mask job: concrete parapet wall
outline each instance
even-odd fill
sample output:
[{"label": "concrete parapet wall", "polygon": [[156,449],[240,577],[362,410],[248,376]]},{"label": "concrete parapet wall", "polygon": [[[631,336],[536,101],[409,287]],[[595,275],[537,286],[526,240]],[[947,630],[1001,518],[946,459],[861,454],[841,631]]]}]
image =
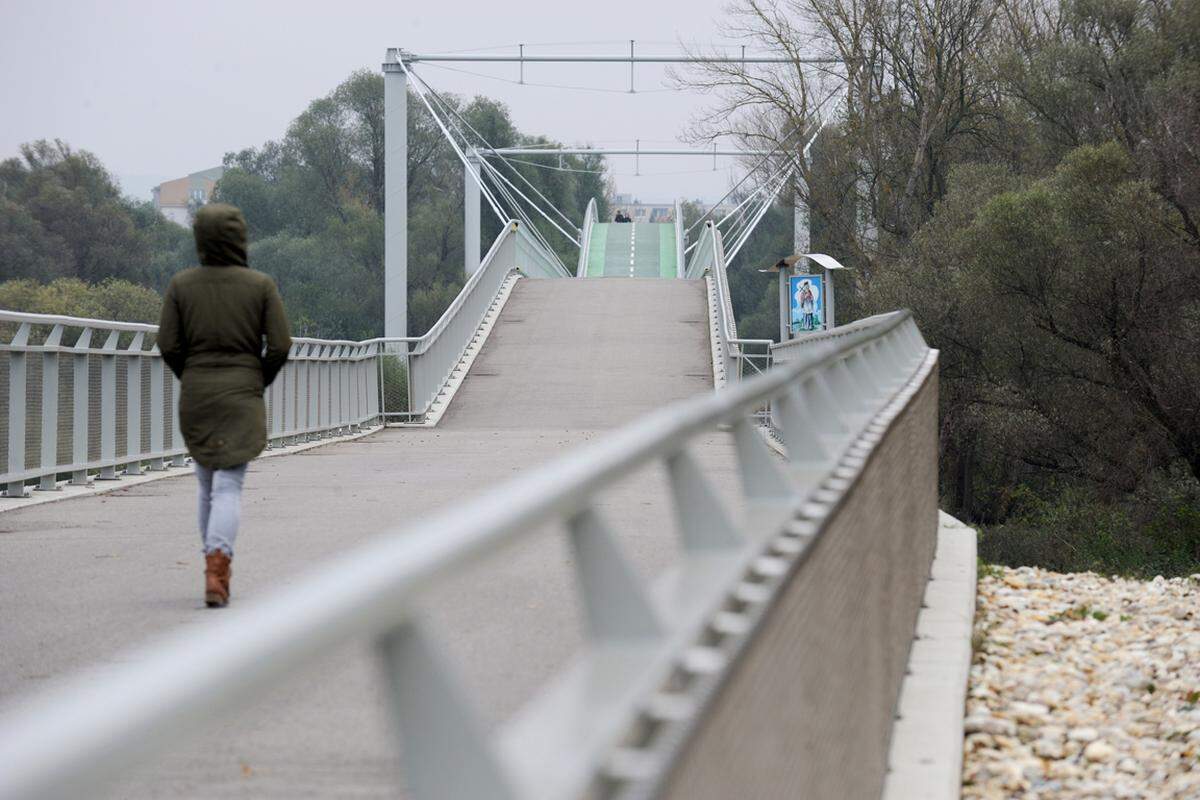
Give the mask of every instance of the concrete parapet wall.
[{"label": "concrete parapet wall", "polygon": [[780,798],[804,797],[808,800],[877,800],[883,791],[891,731],[918,614],[930,573],[938,527],[937,488],[937,373],[935,364],[878,445],[769,612],[681,756],[663,794],[673,800]]}]

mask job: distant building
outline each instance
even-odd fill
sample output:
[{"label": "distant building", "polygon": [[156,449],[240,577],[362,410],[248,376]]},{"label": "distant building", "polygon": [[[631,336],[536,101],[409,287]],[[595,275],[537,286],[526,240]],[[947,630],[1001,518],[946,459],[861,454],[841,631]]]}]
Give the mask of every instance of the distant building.
[{"label": "distant building", "polygon": [[189,227],[192,223],[192,217],[197,208],[209,202],[216,184],[223,174],[225,167],[215,167],[160,184],[152,189],[154,206],[164,217],[182,226]]}]

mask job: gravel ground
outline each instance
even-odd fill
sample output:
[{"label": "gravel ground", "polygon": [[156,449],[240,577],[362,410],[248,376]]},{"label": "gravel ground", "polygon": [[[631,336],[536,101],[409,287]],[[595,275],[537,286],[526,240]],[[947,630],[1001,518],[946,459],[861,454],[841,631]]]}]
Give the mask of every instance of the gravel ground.
[{"label": "gravel ground", "polygon": [[1144,581],[1107,578],[1090,573],[1060,574],[1032,568],[988,569],[980,580],[965,728],[963,796],[969,798],[1200,798],[1200,599],[1200,576]]}]

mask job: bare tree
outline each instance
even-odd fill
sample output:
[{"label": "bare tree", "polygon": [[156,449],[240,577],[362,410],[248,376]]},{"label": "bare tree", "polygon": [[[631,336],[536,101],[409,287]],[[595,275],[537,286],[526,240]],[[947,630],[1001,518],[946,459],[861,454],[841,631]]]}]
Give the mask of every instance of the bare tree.
[{"label": "bare tree", "polygon": [[[888,3],[878,0],[742,0],[732,9],[733,33],[749,44],[788,56],[791,62],[781,66],[704,63],[677,81],[713,93],[718,101],[693,128],[697,139],[731,136],[748,146],[779,148],[798,164],[795,193],[824,221],[828,234],[856,263],[861,289],[865,291],[876,268],[909,240],[945,192],[949,164],[995,137],[998,97],[986,58],[997,10],[996,0],[928,0]],[[822,144],[821,170],[814,169],[819,159],[802,156],[803,135],[836,113],[836,125]],[[839,95],[835,109],[821,106]],[[811,63],[815,59],[830,59],[834,64]]]}]

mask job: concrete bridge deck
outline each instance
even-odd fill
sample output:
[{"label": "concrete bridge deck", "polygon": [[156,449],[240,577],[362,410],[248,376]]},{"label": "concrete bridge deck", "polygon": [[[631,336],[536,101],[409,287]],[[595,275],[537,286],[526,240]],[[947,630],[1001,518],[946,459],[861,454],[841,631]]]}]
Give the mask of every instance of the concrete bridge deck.
[{"label": "concrete bridge deck", "polygon": [[[686,281],[520,281],[439,429],[390,429],[361,439],[253,463],[246,484],[243,527],[234,568],[234,604],[222,612],[207,611],[200,600],[202,561],[194,528],[194,480],[182,475],[102,495],[0,513],[0,714],[65,673],[123,663],[132,648],[167,631],[198,624],[216,613],[237,615],[239,605],[315,570],[335,555],[447,505],[660,405],[711,388],[711,366],[702,283]],[[394,797],[400,784],[398,760],[375,661],[363,650],[333,657],[110,790],[112,797]],[[484,571],[461,578],[428,601],[440,632],[492,725],[508,717],[569,659],[581,644],[568,550],[559,536],[544,535],[528,540]],[[678,558],[665,479],[656,469],[633,473],[599,504],[641,570],[655,575]],[[739,504],[733,447],[724,434],[711,434],[695,452],[730,504]]]},{"label": "concrete bridge deck", "polygon": [[678,268],[675,239],[676,227],[674,223],[596,223],[593,229],[587,260],[586,277],[676,278]]}]

